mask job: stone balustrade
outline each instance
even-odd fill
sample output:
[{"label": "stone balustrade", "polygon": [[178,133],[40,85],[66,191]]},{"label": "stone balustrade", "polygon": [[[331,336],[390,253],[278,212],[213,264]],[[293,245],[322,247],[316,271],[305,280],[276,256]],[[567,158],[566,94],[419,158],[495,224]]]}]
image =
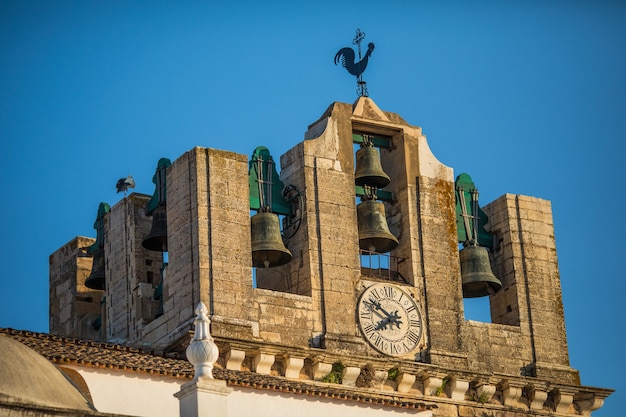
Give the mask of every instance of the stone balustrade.
[{"label": "stone balustrade", "polygon": [[[380,360],[350,356],[332,355],[317,349],[302,349],[292,352],[283,351],[279,346],[262,347],[251,345],[245,347],[239,342],[233,348],[226,342],[217,340],[221,354],[220,363],[226,369],[236,371],[248,371],[275,377],[283,377],[316,384],[333,382],[347,388],[371,389],[376,395],[401,396],[434,403],[444,403],[498,409],[526,411],[531,410],[541,414],[575,415],[590,416],[591,412],[601,407],[611,391],[580,386],[560,385],[529,377],[506,375],[474,374],[444,369],[428,364],[385,359]],[[336,369],[341,369],[335,380],[328,377]],[[332,366],[341,363],[340,367]]]}]

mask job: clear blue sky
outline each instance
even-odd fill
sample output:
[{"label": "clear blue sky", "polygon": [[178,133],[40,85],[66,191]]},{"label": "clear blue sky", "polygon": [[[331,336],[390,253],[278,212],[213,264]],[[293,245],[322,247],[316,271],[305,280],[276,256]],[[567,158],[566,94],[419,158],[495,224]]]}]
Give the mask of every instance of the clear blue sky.
[{"label": "clear blue sky", "polygon": [[257,145],[267,146],[276,157],[303,139],[303,133],[333,101],[352,103],[356,98],[354,77],[332,63],[335,52],[350,43],[359,27],[376,46],[365,75],[371,97],[382,109],[399,113],[411,124],[421,126],[435,155],[458,173],[469,172],[481,191],[481,205],[509,192],[552,200],[571,362],[581,372],[582,384],[620,389],[595,416],[620,416],[626,408],[624,343],[626,278],[623,267],[626,203],[622,170],[626,164],[626,1],[322,1],[311,2],[21,1],[1,0],[0,5],[0,134],[3,151],[0,167],[1,327],[48,331],[48,255],[77,235],[94,236],[93,224],[99,202],[117,203],[123,195],[115,193],[116,179],[131,174],[137,182],[136,192],[153,193],[152,176],[159,157],[174,159],[196,145],[250,154]]}]

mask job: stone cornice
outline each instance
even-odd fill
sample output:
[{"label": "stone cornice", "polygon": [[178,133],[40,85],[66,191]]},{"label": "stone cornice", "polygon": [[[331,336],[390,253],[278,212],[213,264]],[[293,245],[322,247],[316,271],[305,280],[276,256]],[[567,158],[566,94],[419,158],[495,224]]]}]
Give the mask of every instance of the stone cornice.
[{"label": "stone cornice", "polygon": [[[536,378],[511,375],[478,373],[444,368],[428,364],[384,357],[376,358],[331,354],[318,348],[301,348],[220,338],[214,338],[220,349],[220,358],[214,369],[214,378],[228,381],[228,385],[296,394],[422,410],[434,409],[443,404],[499,410],[530,411],[537,415],[588,415],[600,407],[613,390],[575,385],[557,384]],[[122,345],[67,338],[47,334],[0,328],[0,333],[17,340],[33,349],[54,363],[144,373],[159,376],[168,376],[191,380],[194,368],[186,360]],[[323,382],[336,363],[342,363],[345,379],[335,383]],[[397,369],[394,380],[387,378],[387,371]]]}]

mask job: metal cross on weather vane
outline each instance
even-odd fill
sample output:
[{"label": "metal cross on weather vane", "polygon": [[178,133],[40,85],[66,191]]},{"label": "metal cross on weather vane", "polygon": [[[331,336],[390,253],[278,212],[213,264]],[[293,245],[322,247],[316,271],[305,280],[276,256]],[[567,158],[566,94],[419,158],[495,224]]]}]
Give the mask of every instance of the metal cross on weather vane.
[{"label": "metal cross on weather vane", "polygon": [[374,44],[369,42],[367,51],[363,57],[361,53],[361,42],[365,37],[365,33],[357,29],[355,38],[353,39],[352,43],[357,45],[358,55],[359,62],[355,62],[355,53],[353,49],[349,47],[346,47],[339,50],[335,56],[334,60],[335,64],[341,63],[341,66],[347,69],[350,74],[356,76],[357,80],[357,95],[368,97],[366,82],[362,78],[362,74],[365,70],[367,66],[369,58],[374,50]]}]

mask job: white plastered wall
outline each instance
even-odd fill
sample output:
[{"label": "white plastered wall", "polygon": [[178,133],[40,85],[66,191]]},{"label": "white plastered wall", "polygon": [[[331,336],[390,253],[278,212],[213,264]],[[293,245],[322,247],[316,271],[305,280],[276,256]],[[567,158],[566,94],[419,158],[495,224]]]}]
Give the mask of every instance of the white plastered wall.
[{"label": "white plastered wall", "polygon": [[[187,380],[169,377],[155,376],[112,370],[71,367],[81,374],[89,388],[95,408],[101,412],[150,417],[179,417],[179,401],[173,396]],[[417,412],[413,410],[362,404],[352,401],[343,401],[330,399],[235,387],[232,393],[226,397],[228,417],[248,417],[253,415],[257,417],[317,417],[325,415],[339,415],[343,417],[378,417],[382,415],[397,416],[432,417],[432,411]]]},{"label": "white plastered wall", "polygon": [[95,407],[99,412],[148,417],[170,417],[179,415],[179,401],[173,396],[187,380],[160,376],[103,369],[92,368],[72,367],[83,377],[89,389]]},{"label": "white plastered wall", "polygon": [[300,395],[295,395],[276,392],[250,389],[236,389],[227,397],[228,417],[247,417],[251,416],[260,417],[315,417],[326,416],[359,417],[402,416],[425,417],[432,417],[432,411],[417,412],[413,410],[361,404],[354,401],[343,401]]}]

